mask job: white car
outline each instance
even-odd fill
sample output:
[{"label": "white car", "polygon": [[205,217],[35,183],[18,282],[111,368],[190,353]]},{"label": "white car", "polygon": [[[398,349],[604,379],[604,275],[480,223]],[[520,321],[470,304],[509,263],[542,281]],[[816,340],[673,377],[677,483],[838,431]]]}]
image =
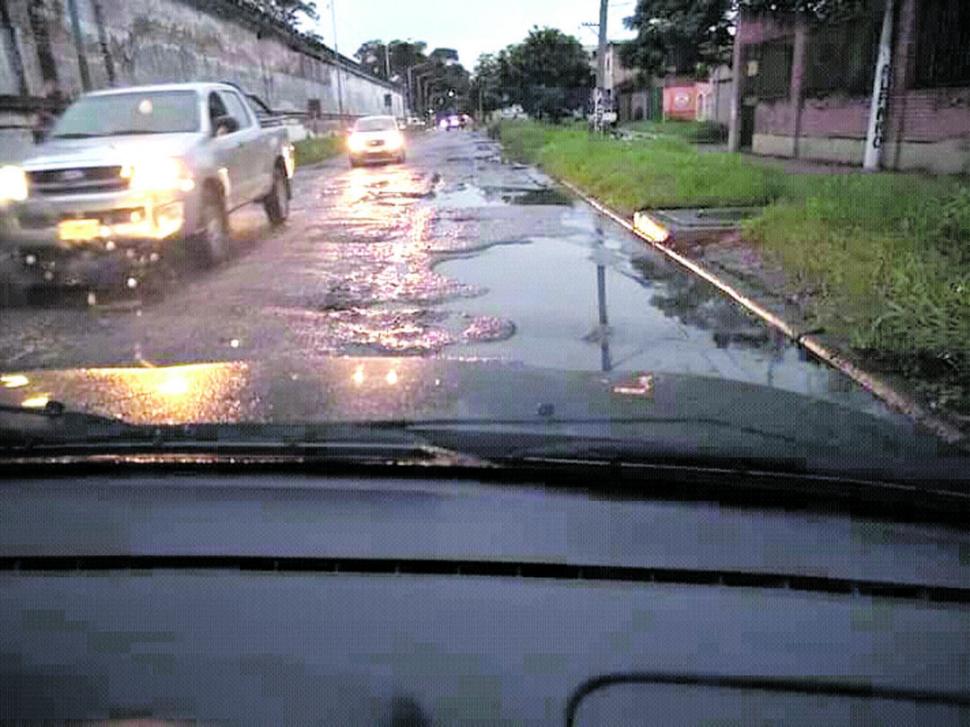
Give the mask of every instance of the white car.
[{"label": "white car", "polygon": [[372,116],[358,119],[353,128],[347,142],[350,164],[352,168],[364,163],[383,162],[392,162],[403,163],[406,159],[405,139],[399,128],[396,118],[392,116]]}]

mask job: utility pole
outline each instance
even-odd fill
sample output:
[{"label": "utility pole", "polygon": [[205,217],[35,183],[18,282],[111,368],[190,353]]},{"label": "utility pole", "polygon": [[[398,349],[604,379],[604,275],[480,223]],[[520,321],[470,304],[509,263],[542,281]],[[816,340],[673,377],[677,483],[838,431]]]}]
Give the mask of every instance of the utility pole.
[{"label": "utility pole", "polygon": [[391,69],[390,58],[389,43],[384,45],[385,55],[385,63],[386,79],[389,83],[391,80]]},{"label": "utility pole", "polygon": [[344,115],[341,65],[342,66],[338,47],[337,32],[336,11],[335,6],[336,0],[330,0],[333,31],[333,41],[335,58],[337,83],[338,105],[338,115],[342,124]]},{"label": "utility pole", "polygon": [[597,87],[594,100],[595,106],[594,114],[596,131],[603,132],[603,118],[606,95],[606,55],[608,48],[608,18],[609,0],[600,0],[599,27],[597,66]]},{"label": "utility pole", "polygon": [[888,105],[892,73],[892,43],[895,0],[885,0],[885,7],[871,103],[864,158],[864,171],[879,171],[882,159],[882,152],[886,135]]}]

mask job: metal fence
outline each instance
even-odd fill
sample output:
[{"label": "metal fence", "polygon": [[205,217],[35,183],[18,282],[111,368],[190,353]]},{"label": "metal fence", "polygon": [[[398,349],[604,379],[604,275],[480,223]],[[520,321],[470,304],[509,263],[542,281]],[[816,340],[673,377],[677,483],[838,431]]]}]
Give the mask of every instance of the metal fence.
[{"label": "metal fence", "polygon": [[745,94],[765,100],[783,99],[790,96],[792,67],[793,63],[793,38],[789,37],[746,46],[744,51],[742,72],[746,77]]},{"label": "metal fence", "polygon": [[921,0],[918,7],[917,24],[915,83],[916,87],[970,86],[970,0]]},{"label": "metal fence", "polygon": [[882,19],[878,15],[871,13],[859,18],[834,25],[823,25],[813,29],[809,38],[805,83],[805,95],[811,98],[837,93],[853,96],[866,96],[871,94]]}]

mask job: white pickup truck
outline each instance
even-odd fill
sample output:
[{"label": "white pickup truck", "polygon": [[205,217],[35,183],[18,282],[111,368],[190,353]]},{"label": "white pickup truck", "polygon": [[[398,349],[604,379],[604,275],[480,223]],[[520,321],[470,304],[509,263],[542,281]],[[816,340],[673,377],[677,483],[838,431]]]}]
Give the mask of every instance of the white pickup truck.
[{"label": "white pickup truck", "polygon": [[253,202],[262,202],[271,223],[278,226],[288,217],[294,161],[293,149],[282,126],[263,126],[245,95],[232,85],[217,83],[186,83],[115,89],[86,94],[68,108],[43,142],[19,164],[0,167],[0,249],[18,258],[23,271],[36,270],[48,281],[71,276],[71,260],[121,254],[126,260],[155,261],[177,249],[211,265],[225,257],[229,241],[228,215],[234,209]]}]

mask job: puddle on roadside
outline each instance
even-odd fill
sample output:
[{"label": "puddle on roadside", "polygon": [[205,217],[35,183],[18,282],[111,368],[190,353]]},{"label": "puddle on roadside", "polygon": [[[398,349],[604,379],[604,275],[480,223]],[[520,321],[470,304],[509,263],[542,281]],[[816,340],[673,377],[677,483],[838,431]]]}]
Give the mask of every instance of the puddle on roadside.
[{"label": "puddle on roadside", "polygon": [[436,205],[443,209],[454,209],[509,205],[518,206],[573,206],[573,201],[567,193],[557,187],[483,187],[461,183],[453,189],[438,191]]},{"label": "puddle on roadside", "polygon": [[552,187],[526,191],[522,193],[510,194],[503,197],[509,204],[520,206],[573,206],[573,201],[569,196],[559,189]]}]

